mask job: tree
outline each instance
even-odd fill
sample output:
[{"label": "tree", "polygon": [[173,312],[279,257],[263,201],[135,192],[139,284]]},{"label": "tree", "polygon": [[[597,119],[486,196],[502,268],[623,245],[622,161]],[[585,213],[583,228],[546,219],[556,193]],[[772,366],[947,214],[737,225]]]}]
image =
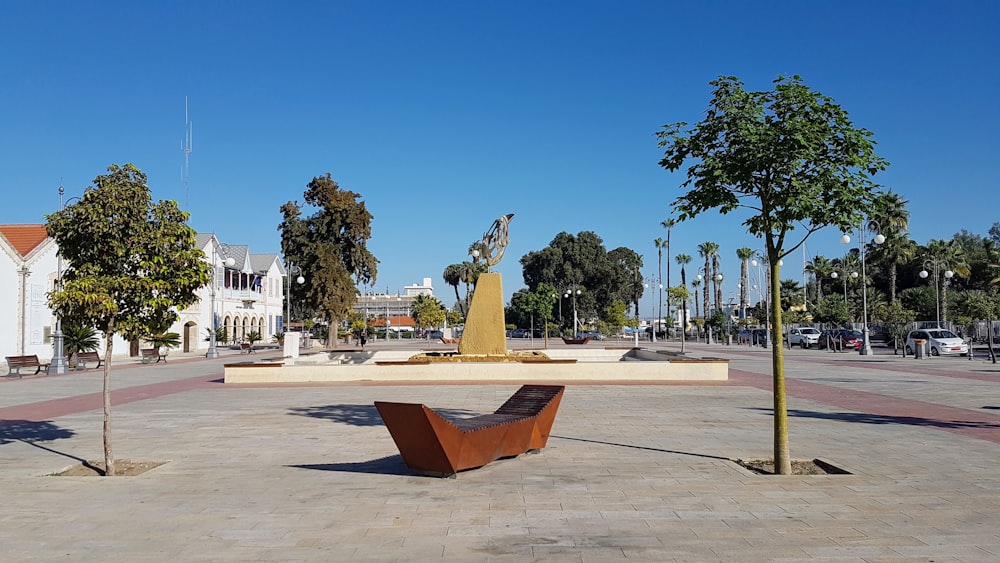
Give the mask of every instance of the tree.
[{"label": "tree", "polygon": [[[668,296],[668,301],[673,302],[678,301],[682,303],[682,314],[680,322],[681,336],[681,353],[685,353],[685,336],[687,328],[686,302],[690,294],[686,286],[683,282],[680,285],[667,288]],[[684,270],[682,265],[682,281],[684,276]],[[679,258],[684,255],[678,255],[677,258]]]},{"label": "tree", "polygon": [[898,266],[906,264],[915,257],[916,245],[907,234],[909,213],[905,208],[908,202],[890,191],[877,201],[877,207],[873,216],[874,222],[872,226],[877,225],[886,240],[881,244],[870,245],[870,255],[876,264],[888,269],[889,275],[889,293],[891,302],[895,302],[896,296]]},{"label": "tree", "polygon": [[881,303],[872,307],[872,319],[873,321],[882,323],[893,341],[894,355],[899,348],[901,343],[905,341],[910,324],[916,319],[916,312],[904,308],[897,300],[889,303]]},{"label": "tree", "polygon": [[195,247],[195,233],[187,224],[187,215],[172,200],[153,203],[145,174],[132,164],[109,166],[107,175],[98,175],[79,201],[46,217],[48,233],[57,243],[61,254],[69,265],[62,278],[62,286],[49,293],[49,305],[70,324],[96,327],[105,337],[103,384],[103,440],[106,476],[116,475],[111,439],[111,394],[110,379],[114,336],[119,335],[128,340],[136,340],[147,335],[156,327],[168,326],[178,318],[177,311],[197,302],[196,290],[209,282],[209,267],[203,252]]},{"label": "tree", "polygon": [[717,243],[708,241],[698,245],[699,254],[704,258],[705,262],[702,271],[704,275],[703,302],[702,306],[703,310],[703,315],[706,319],[709,315],[710,292],[712,273],[712,258],[717,254],[719,247]]},{"label": "tree", "polygon": [[825,280],[829,279],[835,268],[832,262],[827,258],[821,255],[817,255],[812,260],[807,262],[805,266],[805,271],[813,275],[814,281],[816,288],[816,303],[819,303],[823,297],[822,287]]},{"label": "tree", "polygon": [[[598,318],[615,298],[622,295],[623,283],[627,285],[634,282],[634,261],[613,259],[611,253],[605,250],[602,239],[593,231],[584,231],[574,235],[564,232],[557,234],[547,247],[539,251],[533,251],[521,257],[522,273],[525,285],[532,290],[543,282],[565,292],[571,289],[581,291],[575,298],[580,318],[587,319]],[[615,249],[615,256],[623,257],[628,249]],[[625,297],[631,300],[631,294],[626,290]]]},{"label": "tree", "polygon": [[412,313],[416,329],[421,330],[438,327],[444,324],[446,317],[445,307],[435,296],[419,295],[413,300]]},{"label": "tree", "polygon": [[[828,97],[810,89],[798,76],[777,78],[772,91],[747,91],[736,77],[721,77],[711,83],[715,91],[704,120],[690,128],[683,122],[665,125],[657,134],[664,156],[658,164],[670,171],[677,171],[689,160],[695,161],[688,169],[683,188],[693,188],[672,203],[681,221],[691,219],[706,211],[717,210],[725,215],[738,210],[749,213],[743,224],[749,233],[764,240],[772,295],[779,295],[780,259],[797,249],[811,233],[831,225],[845,232],[873,211],[878,191],[870,176],[885,169],[889,163],[875,154],[871,131],[854,127],[845,111]],[[775,468],[780,475],[792,472],[789,453],[783,353],[780,330],[776,330],[772,352]],[[780,301],[772,299],[770,305],[775,328],[782,326]]]},{"label": "tree", "polygon": [[[342,189],[328,174],[310,180],[304,193],[304,203],[316,210],[312,215],[303,218],[301,205],[292,201],[280,206],[284,221],[278,226],[282,239],[282,250],[287,260],[295,263],[309,274],[298,293],[304,294],[303,303],[330,326],[339,325],[352,310],[358,284],[372,284],[376,278],[378,260],[367,250],[367,242],[371,235],[371,215],[357,193]],[[331,330],[327,336],[327,347],[336,347],[336,331]]]},{"label": "tree", "polygon": [[699,306],[698,295],[698,288],[701,284],[701,280],[696,279],[691,282],[692,287],[694,288],[693,293],[695,301],[695,318],[700,318],[701,314]]},{"label": "tree", "polygon": [[627,303],[634,303],[636,315],[638,317],[639,303],[643,288],[641,269],[643,265],[643,257],[628,247],[619,247],[608,252],[608,257],[613,266],[611,273],[614,277],[612,299]]},{"label": "tree", "polygon": [[654,245],[657,250],[658,263],[656,280],[659,290],[657,298],[657,302],[660,307],[656,314],[657,319],[662,319],[663,285],[662,270],[663,254],[663,250],[668,244],[666,240],[658,237],[654,241]]},{"label": "tree", "polygon": [[[463,308],[463,303],[458,291],[458,286],[462,281],[463,275],[463,268],[461,264],[451,264],[444,269],[443,274],[443,278],[446,284],[452,286],[455,294],[455,302],[457,307]],[[464,309],[462,313],[464,315]]]},{"label": "tree", "polygon": [[938,279],[931,280],[931,284],[939,284],[940,289],[938,305],[941,312],[941,321],[947,321],[948,301],[948,285],[945,272],[950,269],[957,276],[969,277],[970,271],[964,251],[955,240],[947,241],[936,239],[931,239],[923,250],[922,254],[926,261],[937,265],[931,267],[929,273]]},{"label": "tree", "polygon": [[80,352],[97,350],[99,343],[96,332],[92,327],[68,324],[63,326],[64,347],[64,351],[70,358],[70,363],[75,366],[77,361],[76,355]]},{"label": "tree", "polygon": [[755,251],[747,247],[743,247],[736,250],[737,256],[741,263],[740,286],[740,311],[745,312],[748,303],[749,281],[748,262],[754,257]]},{"label": "tree", "polygon": [[[692,261],[692,256],[682,253],[675,256],[675,259],[681,268],[681,285],[684,289],[684,297],[681,302],[682,308],[681,327],[682,353],[684,350],[684,342],[686,334],[688,318],[687,309],[687,304],[690,293],[687,289],[686,272],[686,266]],[[695,290],[695,296],[698,294]]]}]

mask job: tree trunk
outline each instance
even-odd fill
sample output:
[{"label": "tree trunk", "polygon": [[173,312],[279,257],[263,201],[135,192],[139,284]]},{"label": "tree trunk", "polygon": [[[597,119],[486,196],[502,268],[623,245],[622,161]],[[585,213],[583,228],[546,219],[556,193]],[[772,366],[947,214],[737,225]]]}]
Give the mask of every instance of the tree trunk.
[{"label": "tree trunk", "polygon": [[105,476],[116,476],[111,437],[111,398],[110,375],[112,359],[114,327],[113,322],[109,324],[109,329],[105,336],[106,341],[104,355],[103,390],[103,443],[105,463]]},{"label": "tree trunk", "polygon": [[771,309],[773,322],[772,368],[773,374],[774,457],[775,474],[786,475],[791,475],[791,463],[789,445],[787,409],[783,355],[782,312],[779,299],[775,297],[780,294],[780,270],[777,253],[769,249],[770,288],[771,296],[769,305]]}]

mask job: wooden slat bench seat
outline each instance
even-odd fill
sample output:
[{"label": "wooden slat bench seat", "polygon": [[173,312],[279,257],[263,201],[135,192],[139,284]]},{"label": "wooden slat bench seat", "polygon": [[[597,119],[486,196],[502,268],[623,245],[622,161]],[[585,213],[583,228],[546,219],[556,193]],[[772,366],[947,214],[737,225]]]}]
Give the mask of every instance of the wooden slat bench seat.
[{"label": "wooden slat bench seat", "polygon": [[160,354],[158,347],[149,349],[140,349],[140,358],[142,363],[158,363],[162,360],[165,364],[167,360],[165,354]]},{"label": "wooden slat bench seat", "polygon": [[564,391],[564,386],[540,385],[524,385],[493,413],[463,419],[449,420],[425,405],[412,403],[375,402],[376,407],[407,466],[420,473],[441,476],[451,476],[460,471],[483,466],[500,458],[512,457],[545,447]]},{"label": "wooden slat bench seat", "polygon": [[247,342],[240,343],[241,354],[251,354],[255,352],[252,344]]},{"label": "wooden slat bench seat", "polygon": [[96,351],[82,351],[76,353],[77,365],[77,369],[87,369],[87,363],[96,362],[95,368],[101,367],[103,360]]},{"label": "wooden slat bench seat", "polygon": [[20,371],[23,368],[36,368],[35,374],[39,374],[43,368],[48,374],[49,363],[41,363],[36,355],[25,355],[21,356],[7,356],[6,359],[9,369],[8,377],[22,377]]}]

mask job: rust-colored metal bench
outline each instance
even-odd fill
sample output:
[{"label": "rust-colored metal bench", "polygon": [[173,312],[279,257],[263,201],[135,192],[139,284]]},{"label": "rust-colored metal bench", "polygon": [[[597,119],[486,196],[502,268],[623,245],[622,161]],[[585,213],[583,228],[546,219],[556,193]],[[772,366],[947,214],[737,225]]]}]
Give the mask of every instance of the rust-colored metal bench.
[{"label": "rust-colored metal bench", "polygon": [[465,419],[449,420],[425,405],[412,403],[374,402],[378,411],[408,467],[420,473],[439,476],[451,476],[462,470],[480,467],[501,458],[512,457],[545,447],[564,391],[564,386],[540,385],[524,385],[493,413]]}]

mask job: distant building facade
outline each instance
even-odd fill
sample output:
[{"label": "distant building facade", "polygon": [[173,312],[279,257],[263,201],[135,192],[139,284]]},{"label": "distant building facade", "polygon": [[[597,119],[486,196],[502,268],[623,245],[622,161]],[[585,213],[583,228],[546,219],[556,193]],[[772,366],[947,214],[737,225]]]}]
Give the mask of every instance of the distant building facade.
[{"label": "distant building facade", "polygon": [[[285,271],[277,254],[253,254],[246,245],[224,245],[214,235],[198,233],[195,246],[202,250],[214,273],[210,283],[197,290],[197,302],[179,312],[179,319],[169,330],[181,335],[181,350],[186,352],[207,351],[209,331],[213,325],[226,328],[227,342],[217,342],[221,346],[245,339],[252,332],[257,332],[265,342],[283,329],[284,283]],[[0,320],[0,351],[5,356],[36,354],[44,363],[53,356],[52,338],[57,319],[47,303],[48,293],[55,288],[59,264],[57,246],[42,224],[0,225]],[[117,357],[136,353],[137,347],[116,337],[112,353]],[[99,349],[104,349],[103,339]]]}]

